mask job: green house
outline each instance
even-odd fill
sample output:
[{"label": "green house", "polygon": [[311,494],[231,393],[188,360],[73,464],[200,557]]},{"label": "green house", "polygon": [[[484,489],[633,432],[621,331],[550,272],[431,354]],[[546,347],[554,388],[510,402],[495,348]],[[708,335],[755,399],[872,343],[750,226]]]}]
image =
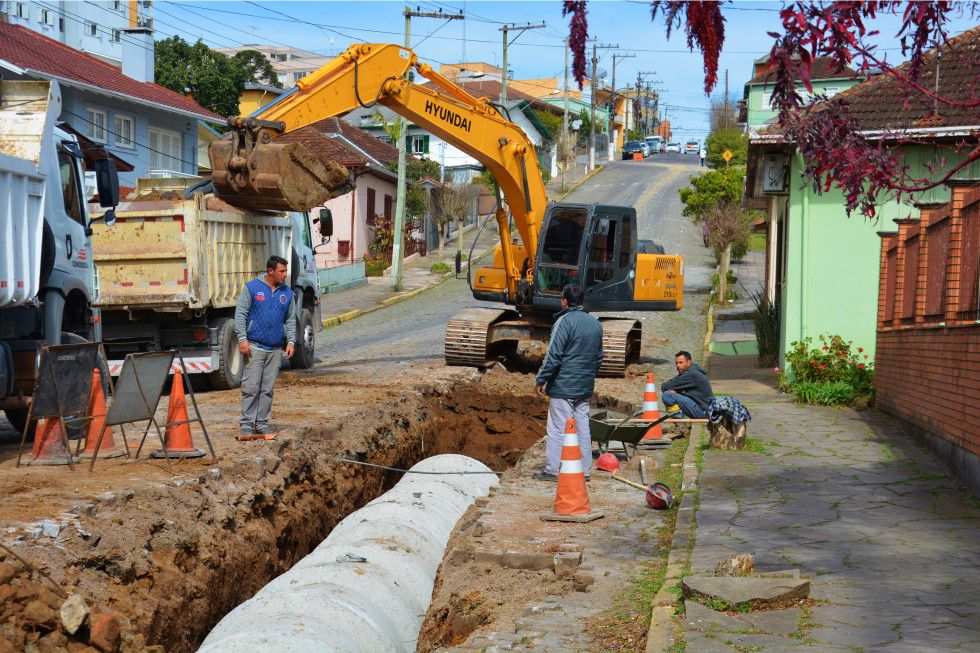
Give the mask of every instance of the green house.
[{"label": "green house", "polygon": [[[875,351],[880,243],[878,232],[897,230],[892,220],[920,216],[915,204],[947,202],[951,194],[946,186],[934,187],[900,203],[892,196],[882,196],[874,220],[857,213],[847,216],[841,191],[816,192],[811,186],[804,186],[801,170],[803,162],[795,147],[774,128],[750,135],[746,202],[765,211],[768,239],[766,261],[766,294],[780,306],[780,366],[785,366],[785,354],[793,342],[823,334],[839,334],[870,355]],[[950,172],[977,143],[980,126],[980,109],[949,106],[936,107],[917,93],[909,91],[891,75],[879,75],[842,93],[849,112],[867,138],[881,140],[903,154],[911,179],[940,179]],[[938,84],[939,96],[967,100],[975,73],[967,58],[943,55]],[[932,51],[921,68],[919,83],[926,88],[936,88],[936,51]],[[945,48],[966,45],[974,51],[980,44],[980,30],[975,29],[952,39]],[[956,179],[980,179],[980,162],[974,162],[953,174]]]},{"label": "green house", "polygon": [[[744,107],[740,122],[744,123],[749,133],[756,132],[772,125],[775,121],[777,113],[770,105],[772,90],[772,73],[769,69],[769,54],[754,61],[753,77],[744,85],[743,102]],[[861,80],[855,71],[849,68],[837,72],[832,60],[825,57],[818,57],[812,62],[811,73],[812,94],[799,83],[797,89],[804,100],[811,96],[822,96],[830,98],[858,84]]]}]

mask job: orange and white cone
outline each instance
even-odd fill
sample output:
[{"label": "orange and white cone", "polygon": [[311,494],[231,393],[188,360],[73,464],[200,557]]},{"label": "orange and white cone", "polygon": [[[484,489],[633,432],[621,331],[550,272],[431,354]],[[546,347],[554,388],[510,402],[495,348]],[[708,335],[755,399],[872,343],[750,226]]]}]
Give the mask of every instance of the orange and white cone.
[{"label": "orange and white cone", "polygon": [[90,398],[87,416],[92,418],[89,422],[84,448],[78,457],[83,458],[92,458],[98,445],[98,458],[112,458],[124,455],[124,451],[116,447],[114,440],[113,427],[107,427],[102,435],[101,446],[98,442],[106,418],[107,408],[102,386],[101,372],[97,368],[93,372],[90,390]]},{"label": "orange and white cone", "polygon": [[168,407],[167,420],[168,427],[166,431],[164,448],[153,453],[150,457],[157,458],[171,457],[180,458],[197,458],[206,455],[203,451],[194,447],[188,417],[182,372],[179,368],[174,374]]},{"label": "orange and white cone", "polygon": [[566,423],[561,454],[561,462],[559,472],[553,513],[542,515],[541,518],[548,521],[561,521],[584,522],[592,521],[603,516],[603,512],[592,512],[586,485],[583,462],[574,419],[570,417]]},{"label": "orange and white cone", "polygon": [[31,459],[25,464],[30,465],[58,465],[71,464],[71,459],[65,444],[65,433],[61,421],[57,418],[43,418],[38,420],[36,427]]},{"label": "orange and white cone", "polygon": [[[646,385],[644,394],[642,420],[653,422],[660,418],[659,406],[654,377],[652,372],[647,374],[646,381]],[[662,429],[660,423],[650,427],[643,437],[642,440],[648,440],[663,439]]]}]

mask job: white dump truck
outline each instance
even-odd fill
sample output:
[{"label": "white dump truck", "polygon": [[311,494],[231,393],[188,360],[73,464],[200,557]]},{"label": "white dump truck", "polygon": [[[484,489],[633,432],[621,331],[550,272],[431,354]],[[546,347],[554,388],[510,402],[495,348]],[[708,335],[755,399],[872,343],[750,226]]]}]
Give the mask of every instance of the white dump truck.
[{"label": "white dump truck", "polygon": [[[0,86],[0,406],[16,429],[24,428],[42,346],[82,342],[100,339],[98,312],[93,305],[98,292],[91,252],[92,219],[83,196],[84,156],[76,137],[56,124],[63,106],[57,81],[1,81]],[[106,155],[94,163],[100,204],[110,208],[118,201],[119,189],[114,162]],[[112,222],[111,209],[100,218]]]},{"label": "white dump truck", "polygon": [[[314,343],[320,320],[313,241],[307,214],[237,209],[182,179],[140,179],[132,199],[123,200],[115,211],[115,224],[110,228],[99,224],[94,235],[94,258],[99,270],[100,293],[97,305],[102,314],[102,334],[111,373],[118,374],[126,354],[180,347],[190,374],[206,375],[215,390],[239,387],[244,364],[234,329],[234,309],[244,283],[264,273],[269,256],[278,255],[289,261],[291,284],[296,299],[297,331],[296,352],[290,363],[293,368],[308,368],[314,364]],[[328,237],[333,227],[329,215],[317,216],[321,234]]]}]

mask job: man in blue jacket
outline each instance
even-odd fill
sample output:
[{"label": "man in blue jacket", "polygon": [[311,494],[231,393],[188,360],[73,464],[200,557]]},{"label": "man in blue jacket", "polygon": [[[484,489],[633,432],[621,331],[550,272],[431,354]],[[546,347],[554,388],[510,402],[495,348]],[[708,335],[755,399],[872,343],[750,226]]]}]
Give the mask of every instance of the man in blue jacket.
[{"label": "man in blue jacket", "polygon": [[536,391],[540,396],[549,398],[549,412],[547,425],[546,464],[543,471],[535,473],[534,477],[543,480],[557,480],[566,421],[571,417],[575,419],[585,476],[589,478],[592,462],[592,446],[589,425],[589,403],[594,390],[594,384],[603,356],[601,322],[583,310],[583,291],[579,285],[565,285],[562,294],[562,310],[556,315],[546,356],[536,378]]},{"label": "man in blue jacket", "polygon": [[242,397],[242,412],[240,420],[240,436],[272,435],[268,422],[270,417],[275,383],[280,368],[284,345],[286,358],[292,358],[296,334],[296,321],[292,290],[286,285],[287,263],[282,257],[273,256],[268,259],[266,274],[246,283],[240,295],[235,312],[235,325],[240,351],[247,359],[241,385]]}]

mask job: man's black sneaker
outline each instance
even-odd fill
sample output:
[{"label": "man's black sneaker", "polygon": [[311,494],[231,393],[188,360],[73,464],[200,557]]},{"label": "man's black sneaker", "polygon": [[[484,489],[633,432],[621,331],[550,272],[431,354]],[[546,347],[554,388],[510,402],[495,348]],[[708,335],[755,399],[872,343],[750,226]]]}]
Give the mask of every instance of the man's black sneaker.
[{"label": "man's black sneaker", "polygon": [[557,482],[558,478],[557,476],[543,471],[539,471],[532,474],[532,478],[544,481]]}]

